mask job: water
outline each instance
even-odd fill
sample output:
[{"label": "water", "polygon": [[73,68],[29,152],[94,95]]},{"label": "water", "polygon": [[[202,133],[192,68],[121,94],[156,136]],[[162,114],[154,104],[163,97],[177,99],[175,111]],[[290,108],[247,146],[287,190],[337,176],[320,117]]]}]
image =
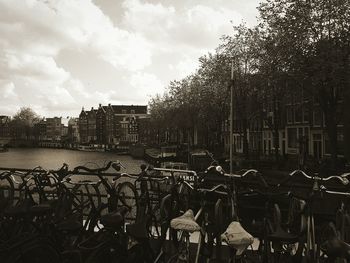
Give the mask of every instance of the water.
[{"label": "water", "polygon": [[[69,166],[69,170],[70,170],[79,165],[84,165],[90,168],[104,167],[109,161],[120,161],[125,168],[121,172],[132,174],[140,174],[140,165],[146,162],[140,160],[134,159],[130,156],[126,155],[120,155],[110,152],[89,152],[61,149],[39,148],[12,148],[7,152],[0,153],[0,167],[5,168],[21,168],[32,169],[39,166],[47,170],[55,170],[60,168],[66,162]],[[95,176],[74,175],[71,182],[76,182],[82,180],[98,181],[100,179]],[[99,193],[89,186],[89,192],[98,196],[100,194],[104,195],[106,194],[104,186],[101,183],[98,188]],[[116,182],[121,183],[127,181],[133,183],[134,179],[122,177]],[[6,192],[7,181],[0,180],[0,188],[2,187]],[[130,198],[134,198],[134,196],[129,192],[131,205],[132,207],[134,203]],[[19,194],[17,191],[14,196],[19,199]],[[105,178],[111,182],[112,182],[112,177]],[[107,172],[116,172],[112,168]],[[86,192],[82,186],[82,195]],[[34,196],[35,201],[38,201],[38,196]],[[106,202],[105,195],[101,201]],[[98,200],[94,196],[93,201]],[[83,195],[84,199],[88,197]],[[18,188],[16,184],[14,188]],[[125,196],[129,196],[127,192]],[[72,187],[69,184],[68,187]],[[19,178],[16,179],[20,181]]]},{"label": "water", "polygon": [[63,163],[67,163],[71,169],[79,165],[86,165],[91,168],[101,167],[109,161],[115,161],[119,160],[126,168],[126,173],[136,174],[140,172],[140,165],[145,162],[141,160],[134,159],[130,156],[126,155],[120,155],[110,152],[86,152],[73,150],[61,149],[39,148],[11,148],[9,151],[0,153],[0,167],[13,168],[26,168],[31,169],[37,166],[40,166],[45,169],[52,170],[60,168]]}]

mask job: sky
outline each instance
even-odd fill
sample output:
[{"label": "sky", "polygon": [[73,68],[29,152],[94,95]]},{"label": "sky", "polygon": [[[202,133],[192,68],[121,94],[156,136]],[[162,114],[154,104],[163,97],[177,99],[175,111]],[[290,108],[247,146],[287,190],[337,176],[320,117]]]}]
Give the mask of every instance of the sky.
[{"label": "sky", "polygon": [[196,70],[199,57],[214,51],[220,42],[221,35],[233,35],[233,26],[245,21],[249,25],[255,25],[259,0],[73,0],[0,0],[0,115],[13,115],[22,107],[30,107],[41,116],[78,116],[83,106],[87,109],[97,108],[99,104],[121,104],[146,105],[152,96],[163,93],[171,80],[183,78]]}]

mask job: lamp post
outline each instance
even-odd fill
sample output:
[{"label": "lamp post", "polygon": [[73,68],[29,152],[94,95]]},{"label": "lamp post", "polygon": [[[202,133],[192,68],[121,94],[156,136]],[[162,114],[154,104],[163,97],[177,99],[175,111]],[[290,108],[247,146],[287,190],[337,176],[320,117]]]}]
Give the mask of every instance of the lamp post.
[{"label": "lamp post", "polygon": [[231,76],[230,95],[230,174],[234,173],[233,172],[233,96],[234,78],[234,63],[232,59],[231,66]]}]

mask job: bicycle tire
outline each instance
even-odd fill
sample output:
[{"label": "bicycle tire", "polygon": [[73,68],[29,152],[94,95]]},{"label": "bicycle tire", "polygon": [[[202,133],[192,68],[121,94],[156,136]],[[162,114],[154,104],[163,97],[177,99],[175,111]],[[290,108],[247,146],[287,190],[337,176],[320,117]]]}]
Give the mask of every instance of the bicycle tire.
[{"label": "bicycle tire", "polygon": [[172,256],[168,259],[167,263],[174,263],[179,262],[178,259],[178,254],[176,254]]},{"label": "bicycle tire", "polygon": [[123,182],[119,184],[118,183],[116,192],[117,194],[117,207],[119,208],[123,206],[127,206],[130,210],[125,216],[125,222],[130,223],[135,223],[137,215],[138,209],[138,194],[135,187],[132,183],[128,182]]},{"label": "bicycle tire", "polygon": [[223,226],[224,225],[223,218],[223,208],[222,199],[219,198],[216,203],[215,206],[215,230],[216,232],[221,234],[224,231]]},{"label": "bicycle tire", "polygon": [[160,205],[160,216],[162,221],[165,220],[169,219],[169,216],[171,204],[170,205],[171,194],[169,194],[162,198]]},{"label": "bicycle tire", "polygon": [[3,175],[5,176],[0,176],[0,212],[4,210],[7,207],[12,205],[14,200],[15,193],[14,184],[10,177],[7,175]]},{"label": "bicycle tire", "polygon": [[100,207],[101,203],[101,194],[99,189],[97,185],[86,185],[78,184],[80,185],[75,185],[72,190],[72,193],[77,196],[79,196],[79,193],[82,200],[83,201],[79,204],[78,202],[78,206],[81,206],[82,211],[83,215],[88,215],[93,205],[95,209],[96,208]]}]

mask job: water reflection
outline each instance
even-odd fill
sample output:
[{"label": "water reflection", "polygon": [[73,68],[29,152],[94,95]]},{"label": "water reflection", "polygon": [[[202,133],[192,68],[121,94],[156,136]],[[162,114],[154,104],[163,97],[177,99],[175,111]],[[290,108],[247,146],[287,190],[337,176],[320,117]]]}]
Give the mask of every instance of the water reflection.
[{"label": "water reflection", "polygon": [[45,169],[57,169],[61,167],[63,163],[67,163],[70,168],[80,165],[87,165],[92,168],[97,165],[102,166],[109,161],[115,161],[120,160],[126,168],[126,172],[135,174],[140,172],[140,165],[145,162],[142,160],[138,160],[126,155],[119,155],[115,153],[107,152],[87,152],[71,150],[61,149],[33,148],[11,148],[9,151],[0,153],[0,167],[19,168],[33,168],[37,166],[41,166]]}]

